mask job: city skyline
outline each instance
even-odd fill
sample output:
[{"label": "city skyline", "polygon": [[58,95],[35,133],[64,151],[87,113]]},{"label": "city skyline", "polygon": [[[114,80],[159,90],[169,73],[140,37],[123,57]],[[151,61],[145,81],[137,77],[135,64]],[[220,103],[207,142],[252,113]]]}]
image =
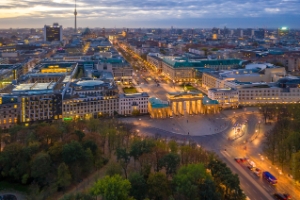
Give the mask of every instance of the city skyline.
[{"label": "city skyline", "polygon": [[[277,28],[282,26],[286,26],[290,28],[300,28],[300,26],[295,19],[300,16],[296,9],[300,6],[299,1],[293,0],[278,0],[272,1],[272,5],[266,1],[240,1],[236,2],[220,0],[209,1],[205,0],[198,1],[188,0],[181,2],[177,2],[172,0],[162,1],[151,1],[147,0],[142,2],[134,0],[129,2],[122,2],[114,0],[110,1],[82,0],[77,0],[77,21],[78,27],[103,27],[110,28],[117,27],[140,28],[156,27],[167,28],[172,26],[176,28],[198,28],[219,27],[244,28],[248,27],[255,28]],[[51,24],[57,21],[65,27],[74,27],[74,0],[68,0],[64,1],[58,0],[44,1],[30,0],[23,2],[19,2],[15,0],[5,0],[0,2],[0,28],[25,28],[30,27],[37,28],[41,27],[45,24]]]}]

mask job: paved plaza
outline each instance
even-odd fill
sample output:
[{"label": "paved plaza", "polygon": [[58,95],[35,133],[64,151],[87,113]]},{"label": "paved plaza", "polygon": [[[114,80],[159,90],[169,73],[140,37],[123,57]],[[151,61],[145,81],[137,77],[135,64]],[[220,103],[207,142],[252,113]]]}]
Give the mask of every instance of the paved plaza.
[{"label": "paved plaza", "polygon": [[228,128],[230,124],[229,120],[226,120],[222,114],[218,114],[214,115],[204,115],[184,116],[171,118],[159,119],[152,119],[148,116],[144,116],[139,118],[122,118],[121,120],[127,123],[132,123],[137,126],[137,130],[142,130],[145,128],[156,128],[158,132],[159,130],[171,132],[177,134],[183,135],[198,136],[210,135],[218,133],[223,131]]}]

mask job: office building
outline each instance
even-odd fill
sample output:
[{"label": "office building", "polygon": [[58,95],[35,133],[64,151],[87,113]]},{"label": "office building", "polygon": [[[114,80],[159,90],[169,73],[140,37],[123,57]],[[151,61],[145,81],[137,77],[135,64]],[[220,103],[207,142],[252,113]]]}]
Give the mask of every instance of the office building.
[{"label": "office building", "polygon": [[123,115],[130,115],[147,114],[148,112],[148,105],[149,95],[146,93],[137,93],[133,94],[120,94],[119,97],[119,107],[118,114]]},{"label": "office building", "polygon": [[212,88],[208,90],[208,97],[213,100],[217,100],[221,108],[237,108],[239,104],[239,95],[238,90],[231,88]]},{"label": "office building", "polygon": [[165,57],[164,59],[163,57],[162,68],[162,72],[166,77],[170,79],[174,82],[191,82],[195,80],[197,73],[197,69],[210,68],[210,69],[219,70],[227,70],[239,67],[240,60],[236,59],[220,60],[190,60],[186,58],[182,58],[176,57],[178,58]]},{"label": "office building", "polygon": [[[286,76],[285,68],[267,65],[266,64],[264,69],[262,64],[252,64],[253,69],[247,69],[235,70],[220,72],[204,72],[202,86],[209,91],[209,97],[222,103],[227,103],[235,106],[238,99],[238,105],[251,105],[275,103],[299,103],[300,99],[300,80],[298,77]],[[238,98],[236,98],[236,91],[238,94]],[[230,96],[231,101],[227,101]],[[260,65],[262,68],[256,68]],[[251,68],[251,65],[247,66]]]},{"label": "office building", "polygon": [[108,58],[106,59],[102,59],[101,62],[100,60],[96,66],[97,70],[102,71],[107,71],[112,73],[115,81],[117,82],[121,82],[124,84],[128,84],[132,83],[133,68],[128,64],[125,60],[116,58]]},{"label": "office building", "polygon": [[255,30],[254,33],[254,37],[258,39],[264,39],[265,37],[265,30],[263,29],[257,29],[259,30]]},{"label": "office building", "polygon": [[5,94],[0,94],[0,128],[6,129],[10,128],[14,125],[18,123],[19,119],[19,107],[20,105],[18,101],[19,97],[15,95]]},{"label": "office building", "polygon": [[119,104],[118,97],[118,91],[117,86],[112,83],[105,82],[100,80],[94,80],[86,78],[83,80],[72,82],[67,90],[63,100],[63,106],[62,110],[63,114],[63,119],[66,120],[84,119],[97,118],[105,116],[114,116],[118,111]]},{"label": "office building", "polygon": [[158,54],[153,54],[149,53],[147,56],[147,62],[148,62],[154,66],[154,68],[157,73],[161,73],[162,71],[162,58],[160,58]]},{"label": "office building", "polygon": [[62,26],[61,26],[57,23],[55,23],[51,26],[45,25],[43,31],[44,41],[50,42],[59,41],[63,41],[63,30]]}]

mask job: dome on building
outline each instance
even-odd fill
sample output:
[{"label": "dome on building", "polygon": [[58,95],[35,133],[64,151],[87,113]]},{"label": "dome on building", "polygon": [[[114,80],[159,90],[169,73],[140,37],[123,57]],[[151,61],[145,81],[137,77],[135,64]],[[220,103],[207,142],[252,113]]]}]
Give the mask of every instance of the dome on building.
[{"label": "dome on building", "polygon": [[88,28],[87,28],[83,31],[83,35],[87,35],[91,34],[91,30]]},{"label": "dome on building", "polygon": [[98,80],[85,80],[81,81],[78,81],[76,84],[76,85],[86,87],[90,87],[99,86],[103,84],[105,82]]}]

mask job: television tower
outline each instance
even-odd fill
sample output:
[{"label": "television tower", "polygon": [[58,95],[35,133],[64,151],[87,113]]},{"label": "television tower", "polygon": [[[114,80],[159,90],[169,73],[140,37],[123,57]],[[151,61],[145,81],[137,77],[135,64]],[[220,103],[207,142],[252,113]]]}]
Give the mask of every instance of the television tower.
[{"label": "television tower", "polygon": [[75,9],[74,13],[75,19],[75,33],[77,33],[77,15],[76,4],[76,0],[75,1]]}]

